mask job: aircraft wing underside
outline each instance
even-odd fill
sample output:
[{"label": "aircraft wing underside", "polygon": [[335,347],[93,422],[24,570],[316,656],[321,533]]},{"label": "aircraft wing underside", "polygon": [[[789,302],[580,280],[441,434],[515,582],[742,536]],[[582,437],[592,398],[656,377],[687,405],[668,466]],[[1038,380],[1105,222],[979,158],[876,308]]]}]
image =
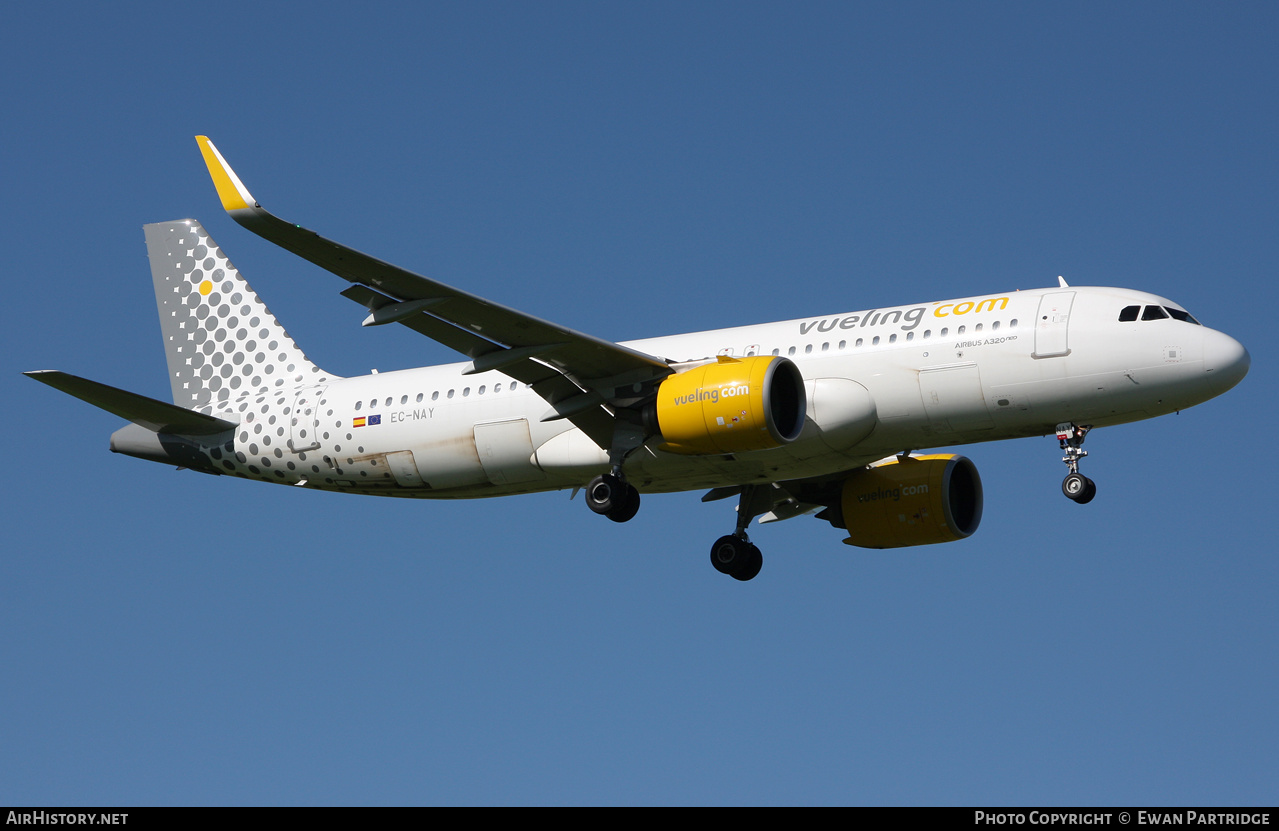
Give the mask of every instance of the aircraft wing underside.
[{"label": "aircraft wing underside", "polygon": [[355,284],[341,293],[370,310],[365,326],[397,322],[472,358],[471,372],[497,370],[531,387],[552,406],[545,419],[567,418],[606,450],[613,436],[612,403],[672,373],[672,368],[663,359],[545,321],[416,274],[324,238],[311,231],[280,219],[259,206],[207,137],[196,137],[224,207],[237,223],[281,247]]}]

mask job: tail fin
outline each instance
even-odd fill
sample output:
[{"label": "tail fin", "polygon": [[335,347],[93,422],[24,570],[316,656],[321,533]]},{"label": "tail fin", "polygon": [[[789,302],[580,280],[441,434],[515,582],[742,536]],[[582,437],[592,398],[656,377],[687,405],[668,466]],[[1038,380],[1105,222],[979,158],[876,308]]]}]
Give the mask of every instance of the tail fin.
[{"label": "tail fin", "polygon": [[270,390],[287,389],[327,382],[332,376],[311,363],[200,224],[190,219],[145,225],[144,229],[163,335],[174,404],[207,413],[230,410],[230,402]]}]

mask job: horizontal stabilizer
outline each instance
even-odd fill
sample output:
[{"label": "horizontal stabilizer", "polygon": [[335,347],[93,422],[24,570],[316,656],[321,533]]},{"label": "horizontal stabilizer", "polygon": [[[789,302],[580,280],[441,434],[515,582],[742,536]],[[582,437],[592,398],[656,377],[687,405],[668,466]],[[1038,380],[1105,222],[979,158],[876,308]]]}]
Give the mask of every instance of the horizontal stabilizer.
[{"label": "horizontal stabilizer", "polygon": [[156,433],[197,436],[218,434],[236,428],[235,423],[184,408],[55,370],[27,371],[25,375]]}]

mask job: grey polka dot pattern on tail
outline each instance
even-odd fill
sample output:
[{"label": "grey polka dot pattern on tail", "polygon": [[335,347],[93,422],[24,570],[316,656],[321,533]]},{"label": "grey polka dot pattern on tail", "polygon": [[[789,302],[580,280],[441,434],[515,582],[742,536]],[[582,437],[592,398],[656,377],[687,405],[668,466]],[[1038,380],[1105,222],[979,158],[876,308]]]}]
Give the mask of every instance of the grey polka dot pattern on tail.
[{"label": "grey polka dot pattern on tail", "polygon": [[334,378],[311,363],[200,224],[192,219],[148,225],[144,227],[170,377],[174,404],[235,419],[237,402],[267,391],[283,392],[323,384]]}]

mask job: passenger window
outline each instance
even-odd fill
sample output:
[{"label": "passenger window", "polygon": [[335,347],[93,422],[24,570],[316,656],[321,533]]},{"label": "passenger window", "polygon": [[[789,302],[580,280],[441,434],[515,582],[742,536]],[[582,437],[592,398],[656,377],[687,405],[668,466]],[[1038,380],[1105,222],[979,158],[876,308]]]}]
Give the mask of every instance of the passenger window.
[{"label": "passenger window", "polygon": [[1169,317],[1162,307],[1151,305],[1144,308],[1142,315],[1142,321],[1148,321],[1166,319]]},{"label": "passenger window", "polygon": [[878,345],[880,341],[880,337],[879,336],[875,336],[872,340],[872,345]]},{"label": "passenger window", "polygon": [[895,333],[890,335],[889,339],[889,343],[895,343],[897,339],[897,333],[896,335]]},{"label": "passenger window", "polygon": [[1128,306],[1121,310],[1118,320],[1121,322],[1129,322],[1136,321],[1141,307],[1134,305],[1132,306]]}]

